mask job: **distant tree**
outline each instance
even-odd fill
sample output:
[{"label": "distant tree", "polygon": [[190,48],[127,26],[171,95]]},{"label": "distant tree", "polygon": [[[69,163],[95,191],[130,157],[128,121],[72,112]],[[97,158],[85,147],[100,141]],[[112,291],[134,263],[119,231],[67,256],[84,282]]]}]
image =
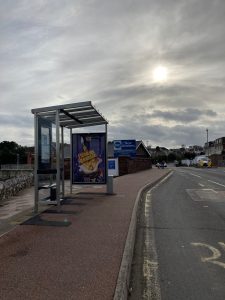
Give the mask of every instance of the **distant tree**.
[{"label": "distant tree", "polygon": [[160,151],[160,147],[158,145],[156,148],[156,152],[159,153]]},{"label": "distant tree", "polygon": [[174,153],[169,153],[168,156],[168,162],[172,162],[176,160],[177,158],[176,154]]},{"label": "distant tree", "polygon": [[22,163],[26,163],[26,159],[27,147],[24,147],[17,144],[16,142],[12,141],[4,141],[0,143],[0,164],[16,164],[17,162],[17,157],[19,158],[19,162]]},{"label": "distant tree", "polygon": [[184,154],[184,158],[192,160],[193,159],[194,159],[196,155],[194,154],[196,153],[185,152]]}]

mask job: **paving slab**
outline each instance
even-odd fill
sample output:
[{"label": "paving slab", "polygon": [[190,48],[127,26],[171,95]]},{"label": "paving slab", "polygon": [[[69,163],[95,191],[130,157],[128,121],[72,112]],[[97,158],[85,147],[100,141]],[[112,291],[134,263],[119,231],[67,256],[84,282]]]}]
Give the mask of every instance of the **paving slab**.
[{"label": "paving slab", "polygon": [[[52,206],[38,215],[46,224],[25,225],[24,220],[10,231],[0,237],[0,299],[41,299],[74,299],[79,300],[94,299],[102,300],[113,299],[118,282],[121,264],[134,206],[139,192],[145,185],[152,184],[167,174],[168,170],[159,170],[154,168],[149,170],[114,178],[114,195],[106,195],[105,187],[80,189],[78,194],[67,195],[66,200],[62,203],[61,212],[57,214],[57,206]],[[68,223],[70,226],[60,226]]]}]

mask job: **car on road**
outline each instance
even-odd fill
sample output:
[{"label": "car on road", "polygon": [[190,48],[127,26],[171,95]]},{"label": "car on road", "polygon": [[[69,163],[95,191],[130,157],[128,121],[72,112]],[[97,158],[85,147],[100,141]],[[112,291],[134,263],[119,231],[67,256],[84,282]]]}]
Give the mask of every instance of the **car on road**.
[{"label": "car on road", "polygon": [[202,156],[197,156],[193,159],[192,164],[197,167],[211,167],[212,165],[211,161],[207,156],[201,155]]},{"label": "car on road", "polygon": [[166,161],[165,163],[164,161],[160,163],[160,168],[164,168],[167,167]]}]

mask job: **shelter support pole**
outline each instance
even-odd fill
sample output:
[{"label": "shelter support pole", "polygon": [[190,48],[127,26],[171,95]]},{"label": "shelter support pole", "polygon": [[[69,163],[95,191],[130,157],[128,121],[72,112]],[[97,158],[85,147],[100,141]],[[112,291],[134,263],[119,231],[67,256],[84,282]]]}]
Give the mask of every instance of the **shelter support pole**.
[{"label": "shelter support pole", "polygon": [[106,157],[106,180],[108,177],[108,135],[107,124],[105,124],[105,136],[106,136],[105,140],[106,146],[105,144],[106,153],[105,151],[106,155],[105,153]]},{"label": "shelter support pole", "polygon": [[39,157],[38,150],[38,116],[35,112],[34,117],[34,214],[37,214],[38,212],[39,193],[38,188],[39,182],[38,173],[37,175],[38,165],[38,155]]},{"label": "shelter support pole", "polygon": [[62,153],[62,172],[61,177],[62,175],[62,196],[63,198],[65,193],[65,189],[64,174],[64,129],[65,128],[61,127],[61,139],[62,151],[61,149]]},{"label": "shelter support pole", "polygon": [[113,194],[113,176],[108,176],[108,139],[107,124],[105,124],[106,141],[105,150],[106,148],[106,193],[109,194]]},{"label": "shelter support pole", "polygon": [[72,138],[72,129],[70,129],[70,194],[72,194],[72,166],[73,162],[72,151],[72,141],[73,143]]},{"label": "shelter support pole", "polygon": [[60,211],[60,139],[59,122],[59,111],[57,108],[56,113],[55,119],[56,129],[56,167],[57,171],[56,178],[56,194],[57,206],[57,210]]}]

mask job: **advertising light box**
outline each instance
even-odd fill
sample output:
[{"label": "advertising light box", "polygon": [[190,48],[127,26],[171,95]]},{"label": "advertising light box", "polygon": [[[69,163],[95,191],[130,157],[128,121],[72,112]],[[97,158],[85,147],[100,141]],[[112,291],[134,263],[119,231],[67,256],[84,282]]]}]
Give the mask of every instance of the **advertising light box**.
[{"label": "advertising light box", "polygon": [[38,168],[41,169],[50,169],[51,167],[51,153],[52,133],[52,123],[49,121],[40,117],[38,119],[38,151],[39,155],[38,162]]},{"label": "advertising light box", "polygon": [[88,134],[84,133],[82,134],[73,134],[72,137],[72,182],[82,184],[106,184],[106,133],[92,133]]}]

